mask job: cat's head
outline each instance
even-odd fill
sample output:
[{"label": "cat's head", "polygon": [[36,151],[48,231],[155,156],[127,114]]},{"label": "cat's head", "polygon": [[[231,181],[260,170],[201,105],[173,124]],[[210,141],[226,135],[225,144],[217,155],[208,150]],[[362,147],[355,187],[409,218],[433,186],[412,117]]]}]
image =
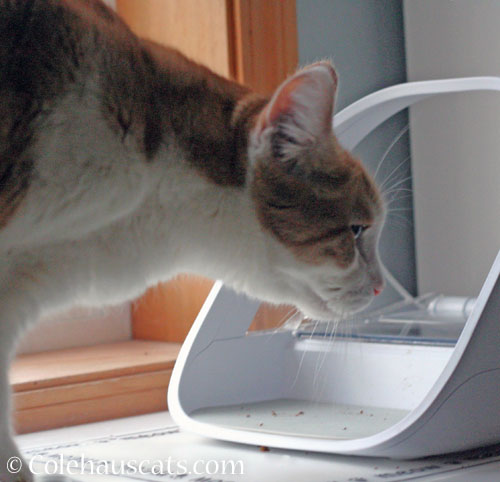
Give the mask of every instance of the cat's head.
[{"label": "cat's head", "polygon": [[297,73],[281,85],[257,118],[251,134],[249,147],[251,192],[260,224],[266,236],[267,261],[274,280],[273,293],[268,296],[271,301],[282,303],[293,303],[307,316],[317,319],[327,319],[364,308],[383,288],[377,245],[384,218],[384,206],[377,188],[359,160],[340,146],[332,130],[333,110],[338,77],[329,62],[319,62]]}]

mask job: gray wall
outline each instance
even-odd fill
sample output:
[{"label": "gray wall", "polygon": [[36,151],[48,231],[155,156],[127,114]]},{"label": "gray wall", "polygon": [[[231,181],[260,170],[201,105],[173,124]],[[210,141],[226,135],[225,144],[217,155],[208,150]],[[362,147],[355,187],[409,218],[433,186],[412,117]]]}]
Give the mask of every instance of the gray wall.
[{"label": "gray wall", "polygon": [[[297,0],[299,59],[302,66],[322,58],[332,58],[339,75],[340,83],[336,108],[336,112],[363,96],[381,88],[406,81],[402,2],[398,0]],[[412,182],[408,180],[399,184],[400,191],[396,193],[399,199],[390,204],[390,208],[395,210],[390,213],[382,236],[381,249],[382,258],[387,267],[408,290],[415,294],[416,285],[413,222],[411,196],[407,196]],[[407,112],[403,112],[384,123],[359,146],[355,152],[363,161],[370,171],[374,173],[385,151],[408,122]],[[411,174],[410,161],[402,162],[409,157],[409,136],[405,133],[390,152],[375,178],[381,183],[393,172],[387,184],[388,188]]]}]

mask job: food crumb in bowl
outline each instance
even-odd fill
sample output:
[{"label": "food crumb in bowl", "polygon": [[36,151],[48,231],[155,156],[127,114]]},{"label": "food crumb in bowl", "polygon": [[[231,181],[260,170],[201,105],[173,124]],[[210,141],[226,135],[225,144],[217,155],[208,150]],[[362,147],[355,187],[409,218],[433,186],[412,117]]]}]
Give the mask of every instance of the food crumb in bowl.
[{"label": "food crumb in bowl", "polygon": [[246,414],[246,418],[250,418],[252,416],[250,414]]},{"label": "food crumb in bowl", "polygon": [[304,415],[305,412],[304,411],[300,411],[295,414],[296,418],[298,416]]},{"label": "food crumb in bowl", "polygon": [[269,447],[265,446],[260,446],[259,449],[261,452],[268,452],[270,451]]},{"label": "food crumb in bowl", "polygon": [[364,410],[360,410],[359,413],[362,414],[364,413]]},{"label": "food crumb in bowl", "polygon": [[261,422],[259,425],[259,427],[262,427],[264,424]]},{"label": "food crumb in bowl", "polygon": [[277,415],[276,411],[272,410],[271,414],[273,415],[271,416],[277,416]]}]

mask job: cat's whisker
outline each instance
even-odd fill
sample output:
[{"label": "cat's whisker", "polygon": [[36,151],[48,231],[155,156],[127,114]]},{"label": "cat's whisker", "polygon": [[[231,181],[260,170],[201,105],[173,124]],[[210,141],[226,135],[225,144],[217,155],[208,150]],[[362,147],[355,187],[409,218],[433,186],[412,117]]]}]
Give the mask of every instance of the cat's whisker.
[{"label": "cat's whisker", "polygon": [[[402,201],[400,200],[408,199],[413,197],[413,190],[404,189],[402,191],[398,190],[393,193],[390,194],[392,194],[390,198],[386,200],[386,207],[387,207],[391,204],[397,201]],[[409,192],[410,193],[405,193],[405,191]],[[403,195],[398,195],[401,194]]]},{"label": "cat's whisker", "polygon": [[395,222],[390,222],[394,229],[395,228],[405,231],[409,227],[411,227],[411,225],[406,223],[399,222],[396,220],[393,221]]},{"label": "cat's whisker", "polygon": [[[292,384],[291,388],[293,389],[298,381],[305,357],[307,353],[307,350],[303,350],[295,378]],[[316,320],[313,328],[309,337],[309,340],[312,340],[313,336],[314,336],[319,323],[320,322]]]},{"label": "cat's whisker", "polygon": [[410,220],[402,218],[395,218],[391,219],[391,225],[393,226],[397,226],[403,229],[404,228],[410,228],[414,225],[413,224]]},{"label": "cat's whisker", "polygon": [[387,211],[388,214],[391,213],[398,211],[412,211],[412,208],[408,207],[406,208],[392,208],[388,210]]},{"label": "cat's whisker", "polygon": [[407,176],[401,177],[396,177],[392,179],[391,180],[392,184],[388,185],[387,184],[381,188],[381,192],[384,194],[392,191],[399,185],[404,183],[404,182],[412,179],[412,176],[410,172]]},{"label": "cat's whisker", "polygon": [[411,195],[401,195],[398,193],[394,193],[390,198],[385,201],[385,206],[387,211],[388,210],[392,209],[395,207],[405,207],[411,205],[411,199],[414,197]]},{"label": "cat's whisker", "polygon": [[273,339],[275,334],[279,333],[286,325],[288,323],[292,320],[296,319],[298,316],[302,321],[303,317],[302,312],[299,312],[296,308],[292,308],[278,320],[275,327],[271,330],[269,335],[266,339],[264,343],[267,344]]},{"label": "cat's whisker", "polygon": [[275,330],[273,331],[277,331],[285,326],[291,320],[298,316],[302,317],[302,315],[297,309],[292,307],[291,309],[280,318],[276,324]]},{"label": "cat's whisker", "polygon": [[[316,392],[318,382],[319,372],[322,365],[322,360],[325,355],[326,351],[322,352],[323,351],[319,350],[318,353],[315,366],[313,378],[313,386]],[[327,321],[326,324],[326,327],[324,331],[324,336],[326,339],[327,335],[328,331],[329,331],[330,321]],[[321,326],[325,325],[324,321]]]},{"label": "cat's whisker", "polygon": [[403,219],[407,221],[408,221],[410,220],[406,217],[400,214],[396,213],[391,213],[390,216],[393,217],[397,217]]},{"label": "cat's whisker", "polygon": [[[396,213],[392,213],[390,216],[392,220],[391,223],[394,222],[394,224],[398,224],[395,222],[399,220],[400,222],[401,227],[407,226],[411,226],[410,227],[414,224],[409,219]],[[401,223],[401,221],[404,221],[404,223]]]},{"label": "cat's whisker", "polygon": [[381,167],[385,161],[389,154],[393,148],[406,132],[408,132],[409,128],[409,124],[406,124],[396,136],[393,140],[389,145],[385,152],[384,152],[373,176],[374,179],[376,179],[378,173]]},{"label": "cat's whisker", "polygon": [[383,192],[389,192],[393,191],[396,187],[402,184],[407,181],[412,179],[412,176],[410,175],[396,182],[392,185],[386,190]]},{"label": "cat's whisker", "polygon": [[383,195],[385,199],[385,205],[387,206],[395,200],[404,199],[399,196],[399,195],[403,193],[407,193],[406,196],[409,197],[413,196],[413,189],[409,188],[399,187],[397,187],[388,192],[383,194]]},{"label": "cat's whisker", "polygon": [[393,176],[400,170],[404,168],[405,168],[405,164],[412,158],[409,154],[408,156],[404,158],[394,167],[392,169],[385,177],[382,181],[378,182],[378,184],[381,188],[386,185]]},{"label": "cat's whisker", "polygon": [[[379,188],[383,193],[384,191],[385,193],[387,184],[392,180],[393,180],[393,176],[406,164],[407,164],[409,160],[410,162],[411,156],[407,156],[397,165],[385,179],[379,186]],[[388,188],[390,189],[395,186],[393,186],[393,185]]]},{"label": "cat's whisker", "polygon": [[[343,318],[343,313],[338,320],[332,320],[332,329],[328,337],[328,343],[330,347],[335,340],[338,327]],[[324,364],[328,355],[328,350],[325,350],[324,353],[323,358],[319,367],[318,374],[322,372]],[[319,392],[318,395],[318,399],[320,400],[326,386],[327,378],[325,377]]]},{"label": "cat's whisker", "polygon": [[384,192],[383,194],[386,195],[395,192],[399,193],[400,192],[406,192],[413,193],[413,189],[412,188],[398,187],[400,188],[395,188]]},{"label": "cat's whisker", "polygon": [[[402,207],[406,210],[407,203],[404,201],[408,198],[401,197],[397,197],[389,202],[390,203],[386,203],[386,212],[388,213],[397,208]],[[409,205],[408,208],[410,210],[412,209]]]}]

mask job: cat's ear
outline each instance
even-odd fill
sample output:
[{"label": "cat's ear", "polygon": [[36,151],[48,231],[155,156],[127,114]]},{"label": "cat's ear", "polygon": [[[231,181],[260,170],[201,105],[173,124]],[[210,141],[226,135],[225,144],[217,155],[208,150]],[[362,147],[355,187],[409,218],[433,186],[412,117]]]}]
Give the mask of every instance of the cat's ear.
[{"label": "cat's ear", "polygon": [[299,150],[312,147],[323,136],[331,131],[334,103],[337,85],[337,75],[331,63],[327,62],[318,62],[298,72],[284,82],[276,91],[259,116],[256,126],[257,135],[269,139],[272,144],[273,155],[281,160],[288,160],[297,155]]}]

